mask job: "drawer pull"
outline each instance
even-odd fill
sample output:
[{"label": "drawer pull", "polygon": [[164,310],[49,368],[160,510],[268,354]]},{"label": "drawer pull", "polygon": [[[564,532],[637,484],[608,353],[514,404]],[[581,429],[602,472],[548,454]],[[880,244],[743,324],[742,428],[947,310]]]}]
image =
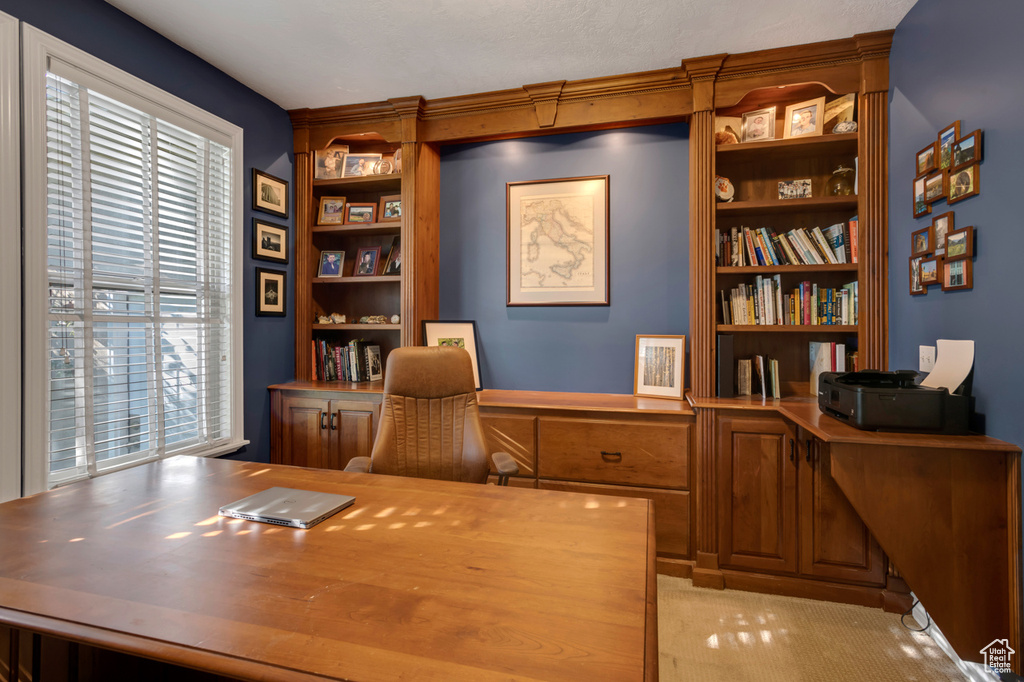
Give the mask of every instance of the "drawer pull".
[{"label": "drawer pull", "polygon": [[621,452],[610,452],[602,450],[600,453],[603,460],[607,462],[620,462],[622,458]]},{"label": "drawer pull", "polygon": [[326,423],[326,419],[327,415],[326,412],[321,412],[320,419],[320,427],[323,431],[327,428]]}]

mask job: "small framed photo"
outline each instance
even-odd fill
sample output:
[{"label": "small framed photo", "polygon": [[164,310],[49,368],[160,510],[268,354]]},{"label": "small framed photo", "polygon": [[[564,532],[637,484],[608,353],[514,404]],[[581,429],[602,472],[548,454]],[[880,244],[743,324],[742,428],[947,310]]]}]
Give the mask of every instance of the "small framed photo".
[{"label": "small framed photo", "polygon": [[967,165],[981,161],[981,130],[976,130],[962,138],[957,139],[953,144],[952,153],[952,167],[954,171]]},{"label": "small framed photo", "polygon": [[451,346],[463,348],[469,353],[472,363],[475,379],[476,390],[481,390],[481,383],[477,352],[476,333],[475,321],[435,320],[422,320],[422,337],[424,346]]},{"label": "small framed photo", "polygon": [[939,132],[937,141],[938,147],[938,167],[942,169],[950,168],[952,164],[952,149],[955,142],[960,136],[960,121],[958,120]]},{"label": "small framed photo", "polygon": [[943,291],[969,289],[973,287],[972,268],[972,261],[969,259],[961,259],[962,260],[947,261],[943,263],[943,267],[941,287]]},{"label": "small framed photo", "polygon": [[932,249],[936,255],[944,253],[947,233],[954,229],[955,217],[954,212],[947,212],[933,217],[931,226],[933,237],[933,245]]},{"label": "small framed photo", "polygon": [[252,173],[252,209],[258,210],[273,214],[283,218],[288,218],[288,182],[253,168]]},{"label": "small framed photo", "polygon": [[824,117],[823,132],[840,134],[855,131],[855,121],[856,93],[848,93],[826,103],[824,110]]},{"label": "small framed photo", "polygon": [[288,263],[287,227],[266,222],[253,217],[252,258],[282,263]]},{"label": "small framed photo", "polygon": [[354,154],[348,153],[345,158],[343,177],[352,177],[373,175],[376,163],[382,159],[382,153],[374,153]]},{"label": "small framed photo", "polygon": [[978,164],[972,164],[952,172],[949,180],[948,203],[952,204],[980,193],[979,183]]},{"label": "small framed photo", "polygon": [[822,135],[825,103],[825,96],[819,98],[787,106],[784,123],[784,139],[806,136]]},{"label": "small framed photo", "polygon": [[812,181],[809,179],[800,179],[788,181],[780,181],[778,184],[778,199],[782,200],[808,198],[812,197]]},{"label": "small framed photo", "polygon": [[345,213],[346,197],[329,196],[321,197],[317,225],[335,225],[344,223]]},{"label": "small framed photo", "polygon": [[925,177],[924,183],[925,201],[930,204],[941,200],[946,197],[947,187],[947,172],[940,170]]},{"label": "small framed photo", "polygon": [[933,171],[937,168],[936,150],[937,145],[934,141],[916,154],[916,175],[921,176]]},{"label": "small framed photo", "polygon": [[379,221],[397,221],[401,219],[401,195],[389,195],[380,197],[379,206]]},{"label": "small framed photo", "polygon": [[356,276],[372,276],[376,274],[378,264],[380,256],[381,247],[363,247],[358,249],[356,259],[356,264],[354,274]]},{"label": "small framed photo", "polygon": [[914,179],[913,202],[913,217],[918,218],[931,213],[931,206],[925,199],[925,176]]},{"label": "small framed photo", "polygon": [[637,335],[635,349],[634,395],[641,396],[683,399],[683,383],[685,359],[685,336],[663,335]]},{"label": "small framed photo", "polygon": [[934,250],[934,234],[930,225],[912,233],[912,256],[923,256],[930,253]]},{"label": "small framed photo", "polygon": [[286,316],[286,272],[259,268],[255,268],[256,290],[256,316]]},{"label": "small framed photo", "polygon": [[920,264],[920,284],[923,286],[938,284],[940,280],[940,272],[942,256],[934,256],[929,258],[922,258]]},{"label": "small framed photo", "polygon": [[338,179],[343,177],[344,169],[344,164],[348,149],[348,145],[332,145],[324,150],[316,150],[314,154],[314,180],[333,179]]},{"label": "small framed photo", "polygon": [[911,295],[923,295],[927,293],[927,288],[921,283],[921,267],[922,257],[911,257],[909,260],[909,290]]},{"label": "small framed photo", "polygon": [[401,249],[400,240],[396,237],[391,246],[385,264],[382,270],[382,275],[391,276],[396,276],[401,274]]},{"label": "small framed photo", "polygon": [[383,365],[381,355],[381,351],[379,345],[371,345],[366,348],[369,367],[369,380],[376,381],[383,379]]},{"label": "small framed photo", "polygon": [[776,107],[775,106],[746,113],[742,115],[742,142],[750,142],[775,139],[775,131]]},{"label": "small framed photo", "polygon": [[341,277],[344,263],[345,255],[345,251],[323,251],[320,256],[320,260],[317,277]]},{"label": "small framed photo", "polygon": [[714,138],[716,146],[739,143],[742,138],[742,120],[740,117],[722,116],[716,115],[714,119],[715,131]]},{"label": "small framed photo", "polygon": [[344,224],[367,224],[375,222],[375,217],[377,206],[375,203],[347,203],[344,214]]},{"label": "small framed photo", "polygon": [[949,231],[946,235],[945,261],[959,260],[972,258],[974,254],[973,236],[974,230],[973,226],[969,226],[961,229]]}]

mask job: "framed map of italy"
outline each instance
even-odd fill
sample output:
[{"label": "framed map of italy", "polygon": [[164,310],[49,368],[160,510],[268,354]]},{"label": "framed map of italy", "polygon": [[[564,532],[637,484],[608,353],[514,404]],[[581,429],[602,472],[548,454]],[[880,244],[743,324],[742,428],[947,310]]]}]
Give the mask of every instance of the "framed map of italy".
[{"label": "framed map of italy", "polygon": [[609,175],[506,183],[507,210],[507,306],[609,305]]}]

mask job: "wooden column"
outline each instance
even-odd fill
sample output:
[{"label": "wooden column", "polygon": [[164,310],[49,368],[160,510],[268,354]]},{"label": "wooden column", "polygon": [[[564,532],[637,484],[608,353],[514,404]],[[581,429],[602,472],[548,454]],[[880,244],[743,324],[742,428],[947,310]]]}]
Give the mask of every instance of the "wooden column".
[{"label": "wooden column", "polygon": [[312,195],[309,189],[312,184],[312,164],[309,146],[309,131],[305,128],[295,128],[293,136],[294,170],[293,194],[295,210],[293,235],[294,275],[291,285],[294,291],[295,347],[295,378],[302,380],[310,379],[312,366],[312,353],[310,343],[313,319],[312,291],[308,283],[315,273],[310,272],[312,247],[311,229],[314,209]]}]

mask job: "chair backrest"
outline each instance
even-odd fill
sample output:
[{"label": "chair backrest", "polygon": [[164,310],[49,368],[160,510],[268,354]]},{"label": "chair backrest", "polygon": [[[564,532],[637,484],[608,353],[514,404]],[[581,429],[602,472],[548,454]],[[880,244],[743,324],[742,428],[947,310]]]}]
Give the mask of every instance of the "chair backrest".
[{"label": "chair backrest", "polygon": [[387,358],[380,422],[371,457],[371,471],[375,473],[424,478],[485,483],[489,472],[487,449],[477,403],[474,374],[469,354],[463,349],[452,347],[404,347],[394,349]]}]

